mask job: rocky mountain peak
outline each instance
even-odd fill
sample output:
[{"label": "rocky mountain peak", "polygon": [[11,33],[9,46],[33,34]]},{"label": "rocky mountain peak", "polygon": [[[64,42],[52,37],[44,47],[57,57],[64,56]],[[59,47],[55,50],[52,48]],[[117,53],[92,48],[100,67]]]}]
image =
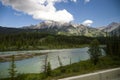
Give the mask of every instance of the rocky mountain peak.
[{"label": "rocky mountain peak", "polygon": [[120,23],[114,22],[111,23],[104,28],[103,30],[106,32],[110,32],[118,28],[119,26],[120,28]]}]

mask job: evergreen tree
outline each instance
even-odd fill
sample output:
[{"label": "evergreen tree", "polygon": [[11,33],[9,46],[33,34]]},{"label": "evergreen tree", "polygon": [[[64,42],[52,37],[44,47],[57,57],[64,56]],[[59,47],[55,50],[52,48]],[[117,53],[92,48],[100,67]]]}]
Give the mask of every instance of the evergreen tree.
[{"label": "evergreen tree", "polygon": [[94,64],[95,66],[97,64],[99,60],[99,56],[101,55],[101,49],[100,49],[98,40],[93,40],[90,44],[88,52],[90,55],[91,60]]},{"label": "evergreen tree", "polygon": [[115,56],[120,57],[120,34],[119,36],[120,32],[117,33],[119,34],[115,33],[111,34],[106,37],[106,47],[107,45],[106,50],[107,52],[106,53],[112,57]]},{"label": "evergreen tree", "polygon": [[9,70],[10,78],[11,80],[15,80],[16,72],[18,71],[16,71],[15,58],[13,54],[11,57],[12,58],[11,63]]},{"label": "evergreen tree", "polygon": [[51,70],[52,72],[51,67],[50,61],[49,63],[48,61],[47,70],[47,74],[46,72],[47,76],[51,76]]}]

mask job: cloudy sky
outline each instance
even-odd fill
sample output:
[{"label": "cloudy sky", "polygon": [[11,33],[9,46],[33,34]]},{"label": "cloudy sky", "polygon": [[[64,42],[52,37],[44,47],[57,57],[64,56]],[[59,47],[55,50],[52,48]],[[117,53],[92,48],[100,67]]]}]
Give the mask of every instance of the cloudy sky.
[{"label": "cloudy sky", "polygon": [[68,22],[77,23],[81,23],[88,26],[98,27],[109,24],[109,23],[114,22],[120,22],[120,0],[0,0],[0,26],[15,27],[19,27],[33,24],[37,24],[41,22],[41,21],[50,20],[56,21],[59,22],[65,22],[70,23]]}]

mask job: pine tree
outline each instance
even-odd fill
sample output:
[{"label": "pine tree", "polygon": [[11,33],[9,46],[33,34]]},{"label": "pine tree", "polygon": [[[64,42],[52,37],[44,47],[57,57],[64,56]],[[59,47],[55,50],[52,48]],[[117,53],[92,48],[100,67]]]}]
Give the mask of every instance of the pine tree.
[{"label": "pine tree", "polygon": [[13,54],[11,57],[12,61],[11,59],[11,64],[9,70],[10,78],[11,80],[15,80],[16,72],[18,71],[16,71],[15,58]]},{"label": "pine tree", "polygon": [[47,74],[46,72],[47,76],[51,76],[51,70],[52,72],[51,67],[50,61],[49,63],[48,61],[47,70]]},{"label": "pine tree", "polygon": [[98,40],[93,40],[90,44],[88,52],[90,55],[91,60],[94,64],[95,66],[97,64],[99,60],[99,56],[101,55],[101,49],[100,49]]},{"label": "pine tree", "polygon": [[119,36],[120,32],[119,31],[117,35],[117,33],[113,33],[113,34],[107,36],[106,38],[106,42],[107,48],[106,46],[107,54],[108,54],[112,57],[115,56],[120,57],[120,34]]}]

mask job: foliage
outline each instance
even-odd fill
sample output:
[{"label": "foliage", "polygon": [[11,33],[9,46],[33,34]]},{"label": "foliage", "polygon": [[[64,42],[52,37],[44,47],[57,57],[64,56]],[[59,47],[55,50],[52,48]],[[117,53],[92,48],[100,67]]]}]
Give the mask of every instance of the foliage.
[{"label": "foliage", "polygon": [[[112,57],[111,59],[111,56],[104,56],[106,57],[101,57],[98,63],[100,63],[95,65],[97,66],[94,66],[91,62],[90,64],[90,60],[82,61],[76,63],[70,64],[72,65],[68,65],[61,67],[60,67],[51,71],[51,76],[48,76],[44,77],[44,73],[36,74],[21,74],[16,77],[15,80],[57,80],[57,79],[66,77],[78,75],[87,73],[94,72],[100,70],[108,69],[111,68],[120,67],[120,58],[118,57]],[[61,68],[64,68],[65,69],[64,74],[61,70]],[[5,78],[7,79],[0,79],[3,80],[7,80],[10,78]]]},{"label": "foliage", "polygon": [[106,38],[106,47],[107,45],[106,50],[107,54],[112,56],[116,56],[120,57],[120,35],[115,34],[113,35],[108,35]]},{"label": "foliage", "polygon": [[13,54],[11,57],[12,58],[11,63],[10,69],[9,70],[10,78],[11,80],[15,80],[16,73],[17,71],[16,72],[16,67],[14,58],[15,58]]},{"label": "foliage", "polygon": [[90,57],[92,61],[94,64],[95,65],[98,63],[99,59],[99,58],[101,55],[101,49],[100,49],[98,40],[93,40],[90,44],[88,52],[90,55]]},{"label": "foliage", "polygon": [[51,65],[49,61],[47,67],[47,73],[46,71],[47,76],[51,76],[52,72],[51,67]]},{"label": "foliage", "polygon": [[[35,32],[24,32],[24,33],[8,34],[0,34],[0,51],[4,51],[19,50],[27,50],[42,49],[47,49],[62,48],[77,48],[82,46],[80,45],[85,45],[90,43],[94,38],[82,36],[73,36],[57,35],[45,33]],[[102,43],[101,37],[100,40]]]},{"label": "foliage", "polygon": [[[8,50],[16,50],[33,49],[39,49],[64,48],[80,47],[80,45],[91,43],[89,51],[90,55],[92,55],[91,57],[96,65],[91,64],[90,60],[82,61],[81,61],[77,63],[72,63],[71,58],[70,59],[70,65],[63,66],[63,65],[59,56],[58,55],[58,59],[60,66],[59,68],[52,70],[51,71],[51,67],[50,62],[47,62],[47,55],[45,59],[44,71],[43,73],[35,74],[22,74],[16,75],[15,65],[14,60],[14,56],[12,56],[11,67],[9,70],[9,75],[10,73],[11,78],[0,79],[3,80],[10,80],[8,79],[15,80],[56,80],[59,78],[67,77],[77,75],[83,74],[96,71],[99,70],[111,68],[118,67],[120,67],[120,36],[108,36],[106,39],[107,48],[106,46],[107,55],[108,53],[110,56],[101,57],[99,58],[100,55],[99,42],[96,40],[92,40],[96,38],[85,37],[83,36],[71,36],[57,35],[53,35],[45,33],[42,33],[34,32],[32,33],[27,33],[9,34],[10,35],[3,34],[5,35],[0,34],[0,49],[1,51]],[[97,38],[99,40],[101,44],[102,42],[104,45],[104,42],[105,38],[100,37],[102,38]]]}]

